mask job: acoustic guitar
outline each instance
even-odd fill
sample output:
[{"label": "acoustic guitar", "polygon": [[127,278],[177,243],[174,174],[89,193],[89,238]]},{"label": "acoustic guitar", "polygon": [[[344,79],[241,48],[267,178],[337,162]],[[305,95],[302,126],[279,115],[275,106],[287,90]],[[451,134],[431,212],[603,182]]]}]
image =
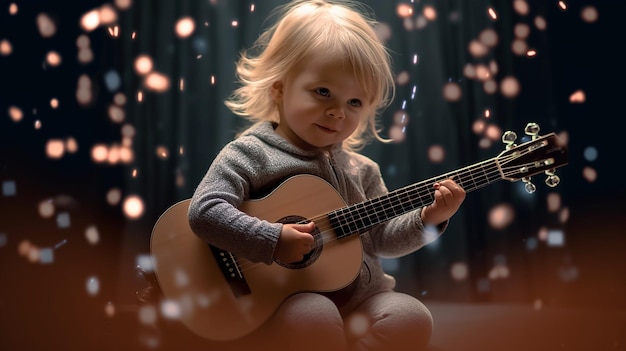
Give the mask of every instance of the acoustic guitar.
[{"label": "acoustic guitar", "polygon": [[531,123],[530,133],[533,139],[515,146],[515,132],[508,132],[502,137],[508,148],[496,157],[417,183],[399,189],[382,196],[348,206],[330,183],[311,175],[297,175],[287,180],[262,199],[245,201],[240,208],[244,213],[273,222],[293,223],[313,221],[316,225],[314,249],[300,262],[294,263],[275,262],[271,264],[255,263],[208,244],[190,230],[187,213],[190,200],[184,200],[172,206],[161,215],[153,228],[150,245],[154,271],[170,311],[188,328],[196,334],[207,339],[224,341],[243,337],[261,326],[287,297],[297,292],[332,292],[348,286],[360,272],[362,261],[362,249],[359,234],[377,225],[434,201],[433,183],[451,177],[468,192],[487,186],[501,180],[524,181],[528,192],[533,192],[536,188],[530,180],[530,176],[543,172],[547,173],[546,184],[556,186],[560,180],[553,170],[567,164],[567,148],[554,133],[538,137],[538,127]]}]

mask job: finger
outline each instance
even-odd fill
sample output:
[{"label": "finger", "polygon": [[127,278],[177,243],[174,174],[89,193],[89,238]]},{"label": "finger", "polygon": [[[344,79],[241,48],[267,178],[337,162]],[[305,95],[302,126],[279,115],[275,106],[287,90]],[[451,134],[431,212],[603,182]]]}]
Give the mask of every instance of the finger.
[{"label": "finger", "polygon": [[306,223],[300,223],[294,224],[294,228],[302,232],[310,233],[314,230],[315,226],[315,223],[313,222],[310,222]]},{"label": "finger", "polygon": [[439,191],[441,194],[441,198],[443,202],[444,205],[449,205],[453,199],[453,195],[452,191],[448,188],[444,186],[441,186],[439,190]]}]

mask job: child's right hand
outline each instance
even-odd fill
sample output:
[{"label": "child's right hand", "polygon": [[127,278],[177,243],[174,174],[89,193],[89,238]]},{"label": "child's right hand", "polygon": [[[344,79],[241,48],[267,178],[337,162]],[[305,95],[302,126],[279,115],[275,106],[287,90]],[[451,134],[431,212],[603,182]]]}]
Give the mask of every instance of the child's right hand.
[{"label": "child's right hand", "polygon": [[314,240],[312,233],[315,227],[315,222],[310,222],[305,224],[284,224],[274,252],[274,259],[286,263],[295,263],[303,260],[305,255],[309,253],[313,248]]}]

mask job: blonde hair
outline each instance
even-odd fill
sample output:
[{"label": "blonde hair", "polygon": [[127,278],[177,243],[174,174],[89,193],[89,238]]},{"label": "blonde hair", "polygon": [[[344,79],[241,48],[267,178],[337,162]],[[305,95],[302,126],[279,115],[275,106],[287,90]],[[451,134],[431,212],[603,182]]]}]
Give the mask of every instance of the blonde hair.
[{"label": "blonde hair", "polygon": [[361,86],[370,97],[373,108],[367,119],[360,123],[354,133],[343,142],[344,147],[351,150],[357,150],[366,144],[367,132],[382,142],[389,142],[379,135],[376,123],[377,116],[393,99],[395,88],[389,53],[373,29],[376,22],[363,7],[352,1],[344,0],[295,0],[277,9],[278,21],[260,35],[251,49],[242,53],[238,62],[236,71],[238,80],[241,85],[224,103],[234,113],[254,122],[268,121],[279,122],[279,113],[270,92],[273,83],[283,79],[297,63],[313,53],[321,53],[346,63],[353,68],[355,75]]}]

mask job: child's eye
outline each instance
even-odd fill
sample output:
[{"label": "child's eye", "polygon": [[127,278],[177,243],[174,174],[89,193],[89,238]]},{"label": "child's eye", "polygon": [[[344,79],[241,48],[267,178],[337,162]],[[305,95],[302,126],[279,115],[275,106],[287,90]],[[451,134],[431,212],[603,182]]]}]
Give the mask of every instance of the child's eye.
[{"label": "child's eye", "polygon": [[352,99],[348,101],[349,105],[353,106],[354,107],[360,107],[362,104],[360,100],[358,99]]},{"label": "child's eye", "polygon": [[327,97],[330,96],[330,91],[326,88],[318,88],[314,91],[320,95]]}]

